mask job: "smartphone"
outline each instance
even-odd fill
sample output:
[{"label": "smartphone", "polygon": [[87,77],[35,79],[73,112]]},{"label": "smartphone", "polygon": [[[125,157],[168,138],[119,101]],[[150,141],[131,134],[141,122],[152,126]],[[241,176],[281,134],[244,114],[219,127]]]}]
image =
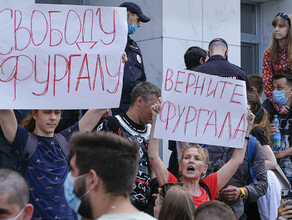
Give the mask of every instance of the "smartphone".
[{"label": "smartphone", "polygon": [[[288,190],[290,189],[282,189],[281,192],[281,197],[282,201],[289,200],[287,199],[291,200],[291,202],[285,206],[287,206],[292,205],[292,189]],[[292,220],[292,218],[289,218],[289,220]]]}]

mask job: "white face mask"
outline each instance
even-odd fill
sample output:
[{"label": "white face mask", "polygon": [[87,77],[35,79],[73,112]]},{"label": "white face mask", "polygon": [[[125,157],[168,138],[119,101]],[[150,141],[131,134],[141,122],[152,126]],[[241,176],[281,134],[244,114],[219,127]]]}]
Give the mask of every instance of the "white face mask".
[{"label": "white face mask", "polygon": [[7,220],[17,220],[18,216],[19,218],[22,213],[23,213],[24,209],[23,207],[22,209],[18,214],[17,216],[12,218],[6,219]]}]

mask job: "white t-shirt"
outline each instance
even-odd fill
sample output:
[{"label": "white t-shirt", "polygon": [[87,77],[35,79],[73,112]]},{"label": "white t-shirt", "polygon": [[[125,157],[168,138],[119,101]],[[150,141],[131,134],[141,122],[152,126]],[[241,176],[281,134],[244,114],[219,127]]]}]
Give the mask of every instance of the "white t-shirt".
[{"label": "white t-shirt", "polygon": [[156,220],[153,217],[143,212],[134,212],[136,213],[124,214],[105,214],[103,215],[99,218],[96,220]]}]

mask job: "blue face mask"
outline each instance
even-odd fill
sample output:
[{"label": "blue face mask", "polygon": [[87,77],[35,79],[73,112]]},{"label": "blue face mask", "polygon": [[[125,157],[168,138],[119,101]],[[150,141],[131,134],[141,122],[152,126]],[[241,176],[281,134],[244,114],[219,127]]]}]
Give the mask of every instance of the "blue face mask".
[{"label": "blue face mask", "polygon": [[287,91],[273,91],[272,96],[273,96],[273,100],[276,104],[283,105],[288,101],[288,97],[285,96],[285,92]]},{"label": "blue face mask", "polygon": [[128,23],[128,34],[130,35],[134,33],[137,29],[138,27],[136,23],[134,22],[133,21],[132,25],[129,25]]},{"label": "blue face mask", "polygon": [[64,192],[66,200],[70,208],[76,212],[77,214],[78,212],[78,210],[81,204],[81,199],[90,192],[90,190],[86,191],[82,196],[78,198],[75,194],[74,191],[74,184],[76,180],[87,174],[84,174],[74,178],[73,176],[72,178],[71,172],[69,172],[65,180],[64,185]]}]

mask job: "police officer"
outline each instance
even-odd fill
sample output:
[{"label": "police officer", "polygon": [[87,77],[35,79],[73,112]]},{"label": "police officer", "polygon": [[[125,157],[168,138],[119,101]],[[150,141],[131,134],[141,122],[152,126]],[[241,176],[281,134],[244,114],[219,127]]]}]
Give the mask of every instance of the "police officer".
[{"label": "police officer", "polygon": [[120,107],[116,109],[112,109],[112,114],[114,115],[122,113],[127,111],[130,105],[131,93],[133,88],[139,83],[146,80],[146,76],[144,70],[142,55],[139,47],[137,43],[132,39],[131,39],[129,35],[133,34],[140,25],[140,21],[145,23],[151,20],[142,13],[140,6],[132,2],[125,2],[120,5],[120,7],[126,7],[127,9],[128,36],[127,45],[126,46],[125,51],[127,55],[128,60],[125,64],[124,70],[123,85]]}]

